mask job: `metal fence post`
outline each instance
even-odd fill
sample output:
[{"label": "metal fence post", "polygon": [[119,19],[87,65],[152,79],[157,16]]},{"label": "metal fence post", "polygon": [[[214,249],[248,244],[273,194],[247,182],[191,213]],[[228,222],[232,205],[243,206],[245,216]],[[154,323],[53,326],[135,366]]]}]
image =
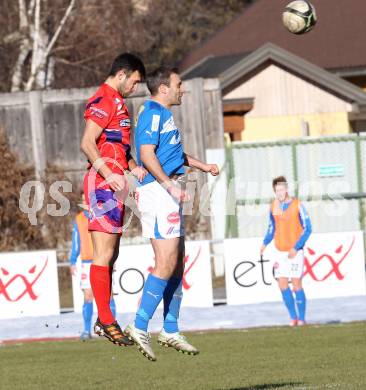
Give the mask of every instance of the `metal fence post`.
[{"label": "metal fence post", "polygon": [[[357,176],[358,192],[361,193],[363,192],[362,166],[361,143],[360,137],[359,134],[358,134],[355,140],[356,161],[357,171]],[[359,212],[360,226],[363,232],[363,236],[364,248],[366,254],[366,241],[365,220],[365,216],[363,204],[363,199],[365,198],[360,198],[359,200],[358,198],[359,208]]]},{"label": "metal fence post", "polygon": [[297,152],[297,145],[298,145],[296,141],[294,141],[291,146],[292,150],[292,158],[293,174],[294,182],[296,183],[295,190],[295,196],[297,199],[299,195],[298,176],[298,171]]},{"label": "metal fence post", "polygon": [[[227,214],[226,219],[226,227],[225,238],[238,238],[238,225],[236,211],[237,206],[237,202],[235,194],[235,188],[234,190],[234,194],[230,193],[232,179],[235,179],[235,174],[233,158],[233,148],[231,143],[227,143],[225,149],[226,153],[227,171],[227,186],[228,190],[227,195],[227,203],[234,202],[235,206],[235,215]],[[227,210],[229,209],[227,206]],[[234,199],[231,198],[234,197]]]}]

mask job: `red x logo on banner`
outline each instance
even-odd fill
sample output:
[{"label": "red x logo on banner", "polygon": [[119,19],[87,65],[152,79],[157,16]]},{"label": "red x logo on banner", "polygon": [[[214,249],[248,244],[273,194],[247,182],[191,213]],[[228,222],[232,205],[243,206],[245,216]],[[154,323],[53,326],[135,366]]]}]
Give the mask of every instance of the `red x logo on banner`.
[{"label": "red x logo on banner", "polygon": [[[32,300],[36,300],[39,297],[34,293],[33,287],[44,271],[48,263],[48,259],[47,257],[42,269],[36,274],[36,265],[32,266],[28,271],[28,275],[16,274],[10,278],[7,282],[4,281],[6,276],[7,278],[10,273],[8,270],[3,267],[0,267],[1,272],[3,276],[2,279],[0,276],[0,297],[4,294],[5,299],[10,302],[16,302],[18,301],[27,294]],[[21,280],[24,285],[24,289],[21,291],[18,290],[12,298],[9,292],[9,288],[16,280]],[[35,276],[30,281],[30,276],[34,274]]]},{"label": "red x logo on banner", "polygon": [[[351,251],[355,241],[355,236],[352,240],[349,247],[345,249],[343,245],[338,246],[333,255],[325,253],[322,254],[316,258],[317,255],[315,251],[309,247],[306,248],[308,255],[305,255],[304,266],[305,264],[305,269],[304,276],[308,275],[315,281],[321,282],[329,278],[333,273],[338,280],[343,280],[345,276],[341,271],[340,268],[341,265],[347,257],[350,252]],[[320,275],[315,273],[315,269],[321,262],[322,264],[326,261],[330,265],[330,269],[324,275]],[[314,258],[316,260],[310,260]]]}]

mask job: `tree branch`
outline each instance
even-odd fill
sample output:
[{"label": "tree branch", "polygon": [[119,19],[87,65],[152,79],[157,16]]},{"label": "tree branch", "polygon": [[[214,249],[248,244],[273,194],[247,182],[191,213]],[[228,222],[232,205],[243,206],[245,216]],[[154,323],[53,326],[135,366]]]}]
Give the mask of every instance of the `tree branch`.
[{"label": "tree branch", "polygon": [[[35,29],[32,62],[32,68],[31,73],[27,82],[25,90],[29,92],[32,88],[36,77],[38,73],[41,69],[45,67],[49,54],[61,32],[63,27],[73,8],[76,0],[71,0],[67,9],[55,33],[43,53],[38,53],[39,29],[39,19],[40,17],[39,12],[40,4],[40,0],[36,0]],[[36,60],[40,57],[39,61]],[[36,29],[38,25],[38,30]]]},{"label": "tree branch", "polygon": [[20,46],[19,53],[16,63],[14,67],[12,78],[11,92],[19,91],[22,83],[22,75],[23,65],[31,49],[31,45],[29,40],[27,39],[29,38],[24,38]]},{"label": "tree branch", "polygon": [[56,31],[48,45],[45,54],[47,56],[49,54],[52,49],[62,30],[64,25],[72,10],[75,4],[76,0],[71,0],[69,5]]},{"label": "tree branch", "polygon": [[25,2],[24,0],[18,0],[19,8],[19,27],[22,33],[23,32],[24,34],[25,30],[29,27],[28,19],[27,18]]},{"label": "tree branch", "polygon": [[40,0],[36,0],[35,17],[34,27],[33,44],[32,56],[31,71],[31,75],[34,75],[37,67],[38,66],[37,61],[39,57],[38,49],[40,36]]},{"label": "tree branch", "polygon": [[39,55],[38,50],[40,35],[40,0],[36,0],[35,11],[34,19],[35,19],[34,23],[33,42],[32,54],[31,67],[31,73],[25,87],[26,92],[32,89],[35,77],[44,59],[39,60]]},{"label": "tree branch", "polygon": [[56,62],[58,62],[66,65],[75,67],[79,68],[84,69],[91,72],[96,73],[99,75],[103,73],[102,72],[97,70],[98,69],[93,68],[80,64],[71,62],[65,59],[61,58],[55,58]]},{"label": "tree branch", "polygon": [[27,18],[26,11],[25,0],[18,0],[19,10],[19,35],[15,34],[14,33],[13,38],[17,36],[22,37],[21,41],[17,60],[13,69],[11,89],[12,92],[21,90],[23,65],[31,49],[31,46],[29,38],[29,22]]},{"label": "tree branch", "polygon": [[76,66],[81,65],[99,57],[102,57],[109,53],[114,51],[114,47],[110,49],[106,50],[97,54],[83,59],[78,61],[74,61],[74,62],[64,59],[59,58],[59,60],[61,60],[69,65],[71,65]]},{"label": "tree branch", "polygon": [[3,43],[6,44],[11,44],[15,42],[20,41],[24,36],[19,32],[21,31],[16,31],[7,35],[3,38]]},{"label": "tree branch", "polygon": [[28,14],[28,18],[31,18],[34,11],[35,4],[35,0],[31,0],[30,5],[29,3],[27,14]]}]

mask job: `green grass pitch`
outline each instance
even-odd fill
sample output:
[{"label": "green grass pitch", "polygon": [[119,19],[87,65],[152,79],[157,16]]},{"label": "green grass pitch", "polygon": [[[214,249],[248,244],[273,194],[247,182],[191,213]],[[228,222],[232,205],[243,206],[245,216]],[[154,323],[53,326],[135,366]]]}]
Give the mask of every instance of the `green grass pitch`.
[{"label": "green grass pitch", "polygon": [[14,389],[61,389],[65,390],[84,389],[88,390],[103,389],[113,390],[190,389],[205,389],[260,390],[271,389],[288,390],[337,389],[341,390],[366,389],[366,323],[353,323],[302,327],[293,329],[288,327],[266,328],[188,334],[189,340],[201,350],[201,354],[194,357],[181,354],[170,348],[163,348],[157,345],[155,336],[153,336],[153,345],[158,361],[153,363],[145,359],[134,347],[126,348],[118,347],[103,339],[98,339],[83,343],[75,340],[5,345],[0,348],[0,386],[1,390]]}]

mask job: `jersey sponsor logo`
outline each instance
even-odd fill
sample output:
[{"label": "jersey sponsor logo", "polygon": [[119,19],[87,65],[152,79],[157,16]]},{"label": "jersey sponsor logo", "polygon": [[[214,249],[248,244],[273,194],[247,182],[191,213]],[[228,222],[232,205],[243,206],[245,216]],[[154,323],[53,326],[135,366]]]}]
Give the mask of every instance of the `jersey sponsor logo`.
[{"label": "jersey sponsor logo", "polygon": [[173,136],[170,141],[170,144],[175,145],[180,143],[181,141],[181,137],[179,133],[174,135]]},{"label": "jersey sponsor logo", "polygon": [[146,131],[146,134],[149,134],[151,138],[153,132],[157,132],[159,128],[160,119],[160,115],[155,115],[155,113],[152,117],[151,125],[151,129],[150,131]]},{"label": "jersey sponsor logo", "polygon": [[107,117],[108,115],[105,111],[99,108],[95,107],[90,107],[91,112],[92,110],[91,114],[96,116],[100,118]]},{"label": "jersey sponsor logo", "polygon": [[150,291],[147,291],[147,295],[148,294],[152,296],[157,300],[159,298],[159,294],[154,294]]},{"label": "jersey sponsor logo", "polygon": [[124,119],[120,121],[120,126],[123,127],[130,127],[130,119]]},{"label": "jersey sponsor logo", "polygon": [[153,132],[157,132],[159,127],[160,117],[159,115],[153,115],[152,120],[151,131]]},{"label": "jersey sponsor logo", "polygon": [[177,212],[174,212],[170,213],[167,217],[167,221],[172,224],[178,224],[180,221],[180,214]]},{"label": "jersey sponsor logo", "polygon": [[161,133],[162,134],[173,131],[177,130],[177,128],[174,122],[174,120],[172,116],[164,123]]},{"label": "jersey sponsor logo", "polygon": [[176,228],[173,226],[171,226],[168,230],[166,234],[167,235],[176,234],[181,233],[181,229],[180,228]]}]

